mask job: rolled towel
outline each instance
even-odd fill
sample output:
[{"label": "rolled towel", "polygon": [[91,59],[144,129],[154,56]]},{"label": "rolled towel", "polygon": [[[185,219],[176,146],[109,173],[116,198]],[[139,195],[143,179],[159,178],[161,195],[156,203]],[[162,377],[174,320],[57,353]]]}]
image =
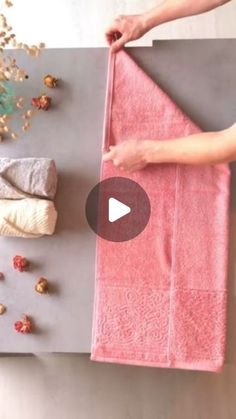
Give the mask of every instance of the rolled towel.
[{"label": "rolled towel", "polygon": [[20,200],[0,200],[0,235],[4,236],[8,236],[28,238],[36,238],[45,235],[51,235],[54,233],[57,217],[57,213],[53,201],[31,198],[28,198]]},{"label": "rolled towel", "polygon": [[55,197],[57,182],[57,175],[55,162],[51,159],[47,158],[24,158],[20,159],[0,158],[0,199],[21,199],[27,197],[38,197],[52,199]]}]

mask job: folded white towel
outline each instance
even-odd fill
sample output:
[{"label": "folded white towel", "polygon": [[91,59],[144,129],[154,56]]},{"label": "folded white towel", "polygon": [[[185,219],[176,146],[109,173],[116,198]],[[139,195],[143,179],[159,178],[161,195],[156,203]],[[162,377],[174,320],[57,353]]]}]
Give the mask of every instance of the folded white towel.
[{"label": "folded white towel", "polygon": [[46,200],[30,198],[19,200],[0,200],[0,235],[5,236],[9,236],[29,238],[33,238],[40,237],[44,235],[51,235],[54,233],[57,217],[57,212],[53,202]]}]

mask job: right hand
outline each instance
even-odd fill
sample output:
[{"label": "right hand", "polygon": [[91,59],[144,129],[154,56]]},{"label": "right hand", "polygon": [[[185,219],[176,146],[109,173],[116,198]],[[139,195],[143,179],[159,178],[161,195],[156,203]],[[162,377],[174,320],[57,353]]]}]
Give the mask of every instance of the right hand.
[{"label": "right hand", "polygon": [[145,20],[143,15],[121,15],[117,17],[106,31],[105,35],[108,43],[111,47],[111,52],[116,52],[120,50],[127,42],[132,41],[138,39],[144,35],[148,30]]}]

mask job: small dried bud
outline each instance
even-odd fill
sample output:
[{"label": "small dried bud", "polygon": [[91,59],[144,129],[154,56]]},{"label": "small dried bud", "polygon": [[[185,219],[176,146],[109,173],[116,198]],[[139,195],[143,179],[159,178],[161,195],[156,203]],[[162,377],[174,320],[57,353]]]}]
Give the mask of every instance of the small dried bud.
[{"label": "small dried bud", "polygon": [[58,80],[58,79],[51,75],[48,75],[44,77],[44,83],[47,87],[51,88],[55,88],[57,86]]},{"label": "small dried bud", "polygon": [[4,314],[6,310],[6,306],[5,306],[2,304],[0,304],[0,315]]},{"label": "small dried bud", "polygon": [[37,292],[41,294],[44,294],[48,292],[48,283],[47,279],[42,277],[41,279],[40,277],[35,286],[36,293]]},{"label": "small dried bud", "polygon": [[20,271],[18,272],[22,272],[26,271],[29,266],[29,264],[28,260],[24,257],[17,255],[13,258],[13,265],[14,269]]}]

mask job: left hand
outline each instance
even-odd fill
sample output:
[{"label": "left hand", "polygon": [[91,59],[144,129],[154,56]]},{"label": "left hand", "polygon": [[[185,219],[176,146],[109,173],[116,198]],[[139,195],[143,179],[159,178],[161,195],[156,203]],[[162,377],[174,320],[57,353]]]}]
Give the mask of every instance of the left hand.
[{"label": "left hand", "polygon": [[148,141],[144,140],[127,140],[118,145],[114,146],[110,146],[109,150],[103,157],[103,161],[112,161],[114,165],[123,170],[128,172],[132,172],[143,169],[148,163],[146,158],[146,154],[148,143]]}]

